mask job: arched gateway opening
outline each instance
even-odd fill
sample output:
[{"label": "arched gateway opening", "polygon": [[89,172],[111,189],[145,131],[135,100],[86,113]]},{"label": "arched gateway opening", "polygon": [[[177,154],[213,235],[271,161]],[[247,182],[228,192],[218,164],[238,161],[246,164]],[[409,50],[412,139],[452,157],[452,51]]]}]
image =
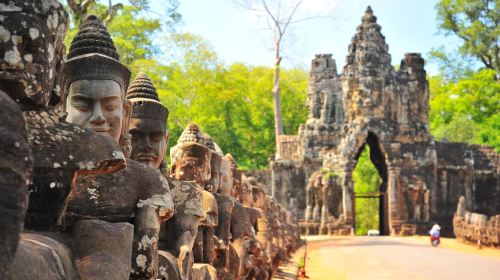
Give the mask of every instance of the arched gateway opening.
[{"label": "arched gateway opening", "polygon": [[[354,171],[359,170],[353,174],[354,187],[353,208],[353,218],[356,234],[367,234],[366,229],[378,229],[381,235],[389,235],[388,216],[387,181],[387,166],[385,160],[385,156],[382,151],[377,136],[373,133],[369,131],[365,143],[360,147],[355,156],[356,165]],[[357,166],[362,154],[367,158],[362,158],[362,166]],[[371,171],[369,165],[371,161],[376,171]],[[376,172],[378,176],[372,173]],[[366,176],[362,179],[360,176]],[[365,182],[360,182],[365,179]]]}]

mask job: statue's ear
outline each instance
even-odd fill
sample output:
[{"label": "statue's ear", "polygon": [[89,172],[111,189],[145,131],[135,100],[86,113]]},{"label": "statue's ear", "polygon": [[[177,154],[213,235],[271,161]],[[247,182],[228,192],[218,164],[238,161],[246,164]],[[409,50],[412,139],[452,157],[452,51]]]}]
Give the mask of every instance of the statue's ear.
[{"label": "statue's ear", "polygon": [[131,101],[127,99],[126,98],[123,104],[122,117],[123,117],[122,122],[122,134],[128,134],[129,132],[129,125],[131,117],[131,110],[132,104],[131,106]]},{"label": "statue's ear", "polygon": [[166,131],[164,135],[165,143],[165,145],[164,149],[163,154],[165,154],[168,146],[169,140],[169,131]]}]

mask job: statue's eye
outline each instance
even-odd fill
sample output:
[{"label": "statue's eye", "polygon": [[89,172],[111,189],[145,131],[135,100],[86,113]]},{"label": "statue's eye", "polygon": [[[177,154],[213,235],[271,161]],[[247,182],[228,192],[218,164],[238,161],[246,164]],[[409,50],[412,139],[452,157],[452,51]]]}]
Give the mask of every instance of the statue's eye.
[{"label": "statue's eye", "polygon": [[75,106],[74,107],[80,111],[84,112],[88,111],[89,107],[88,104],[87,104],[81,103],[83,104],[75,104]]},{"label": "statue's eye", "polygon": [[135,140],[139,139],[141,137],[141,133],[137,130],[135,129],[133,129],[128,132],[132,135],[132,139],[134,140],[135,143]]},{"label": "statue's eye", "polygon": [[82,98],[74,98],[72,101],[72,106],[78,110],[82,112],[86,112],[88,111],[90,107],[90,103],[89,101]]},{"label": "statue's eye", "polygon": [[108,105],[107,104],[105,108],[107,111],[111,111],[110,112],[115,110],[118,106],[117,105],[109,104]]},{"label": "statue's eye", "polygon": [[151,134],[151,141],[154,142],[160,142],[162,138],[162,133],[156,132],[155,132]]}]

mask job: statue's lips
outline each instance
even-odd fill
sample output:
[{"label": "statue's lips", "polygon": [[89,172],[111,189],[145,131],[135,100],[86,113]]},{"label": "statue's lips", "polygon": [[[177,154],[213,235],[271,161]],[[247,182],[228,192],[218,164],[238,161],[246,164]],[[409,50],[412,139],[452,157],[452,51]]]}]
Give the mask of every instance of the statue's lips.
[{"label": "statue's lips", "polygon": [[138,154],[135,158],[136,160],[141,161],[153,161],[155,157],[155,155],[153,154]]},{"label": "statue's lips", "polygon": [[89,127],[89,129],[95,132],[108,132],[112,129],[108,127]]}]

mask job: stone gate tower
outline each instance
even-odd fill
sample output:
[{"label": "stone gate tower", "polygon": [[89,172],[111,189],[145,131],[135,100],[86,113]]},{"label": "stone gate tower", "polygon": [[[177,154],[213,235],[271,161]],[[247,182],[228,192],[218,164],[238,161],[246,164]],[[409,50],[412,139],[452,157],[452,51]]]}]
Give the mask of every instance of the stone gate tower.
[{"label": "stone gate tower", "polygon": [[500,194],[499,157],[490,147],[461,143],[449,143],[435,142],[429,131],[428,123],[429,109],[429,91],[423,59],[419,53],[406,53],[397,72],[392,65],[387,44],[371,8],[368,7],[348,49],[346,61],[341,73],[337,72],[336,63],[329,54],[318,54],[312,61],[307,98],[308,121],[300,126],[298,136],[281,136],[281,148],[270,165],[273,194],[284,204],[296,203],[300,211],[305,208],[304,191],[309,175],[320,167],[337,172],[339,176],[338,182],[342,195],[340,205],[334,205],[342,215],[344,225],[353,226],[355,222],[354,205],[356,196],[351,175],[365,144],[370,147],[370,158],[382,180],[378,193],[380,209],[380,229],[383,234],[399,234],[408,229],[415,231],[420,224],[423,228],[430,222],[438,222],[451,229],[451,220],[459,195],[465,195],[470,209],[484,208],[484,212],[500,212],[500,202],[485,203],[478,200],[475,193],[482,193],[481,197],[494,196]]}]

